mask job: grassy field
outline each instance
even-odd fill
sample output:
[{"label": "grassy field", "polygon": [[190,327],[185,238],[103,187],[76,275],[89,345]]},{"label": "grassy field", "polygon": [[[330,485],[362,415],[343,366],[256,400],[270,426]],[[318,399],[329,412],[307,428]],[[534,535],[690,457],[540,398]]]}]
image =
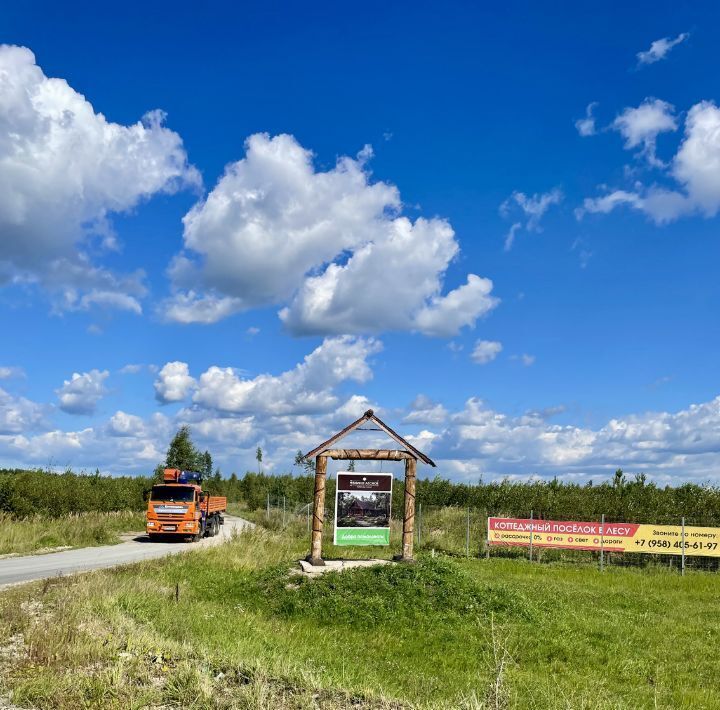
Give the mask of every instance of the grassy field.
[{"label": "grassy field", "polygon": [[[710,573],[690,573],[684,577],[661,570],[611,569],[602,574],[587,565],[529,563],[525,560],[460,558],[422,553],[417,564],[354,570],[307,581],[287,572],[306,549],[305,527],[300,519],[281,531],[261,530],[241,536],[227,545],[133,566],[6,590],[0,598],[0,696],[12,692],[12,702],[24,707],[333,708],[720,708],[720,663],[716,651],[720,636],[720,578]],[[329,544],[324,553],[329,557],[342,552]]]},{"label": "grassy field", "polygon": [[105,513],[89,512],[51,518],[40,515],[19,519],[0,513],[0,554],[24,554],[61,547],[81,547],[108,544],[119,542],[119,535],[131,531],[144,531],[144,513],[124,512]]}]

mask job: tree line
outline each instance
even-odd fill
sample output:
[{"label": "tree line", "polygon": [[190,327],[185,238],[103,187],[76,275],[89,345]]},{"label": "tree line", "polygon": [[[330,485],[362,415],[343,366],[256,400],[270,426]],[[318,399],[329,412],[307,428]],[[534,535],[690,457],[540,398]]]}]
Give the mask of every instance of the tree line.
[{"label": "tree line", "polygon": [[[597,483],[590,482],[583,484],[562,482],[558,480],[522,482],[507,480],[475,484],[454,482],[440,476],[429,479],[418,479],[416,489],[416,503],[426,507],[453,507],[470,508],[481,514],[514,517],[530,517],[560,520],[599,520],[604,513],[607,520],[677,524],[684,515],[690,525],[720,525],[720,487],[687,483],[677,487],[661,486],[647,480],[643,474],[628,477],[622,470],[618,470],[611,479]],[[276,475],[248,472],[241,479],[234,475],[221,481],[221,490],[229,499],[243,502],[251,509],[263,508],[269,499],[273,507],[281,506],[283,496],[287,507],[297,508],[312,502],[315,478],[311,473]],[[402,519],[404,504],[404,480],[396,478],[393,483],[392,516]],[[329,475],[326,485],[326,510],[333,514],[336,481]]]},{"label": "tree line", "polygon": [[38,470],[0,469],[0,511],[22,518],[37,514],[52,517],[57,517],[69,514],[95,511],[106,512],[125,510],[141,510],[144,506],[144,493],[152,486],[153,478],[128,476],[116,477],[102,476],[97,472],[93,474],[78,474],[69,470],[61,473]]},{"label": "tree line", "polygon": [[[637,522],[676,523],[683,515],[689,524],[720,525],[720,487],[687,483],[678,487],[658,486],[641,476],[628,478],[619,470],[612,479],[596,485],[546,481],[522,482],[506,481],[478,484],[456,483],[438,476],[432,479],[418,479],[416,501],[426,507],[468,507],[482,514],[528,518],[531,510],[535,518],[578,520],[598,520],[603,513],[607,519]],[[0,511],[19,517],[40,514],[54,517],[67,514],[91,511],[141,510],[146,506],[147,493],[157,480],[154,476],[125,476],[113,477],[67,471],[62,473],[0,469]],[[270,502],[272,507],[286,506],[287,510],[299,510],[313,500],[314,475],[273,474],[252,472],[222,477],[217,469],[202,485],[213,494],[226,496],[231,503],[239,503],[251,510],[263,509]],[[394,481],[393,516],[401,519],[403,512],[403,480]],[[331,475],[327,480],[326,509],[331,517],[334,509],[335,481]]]}]

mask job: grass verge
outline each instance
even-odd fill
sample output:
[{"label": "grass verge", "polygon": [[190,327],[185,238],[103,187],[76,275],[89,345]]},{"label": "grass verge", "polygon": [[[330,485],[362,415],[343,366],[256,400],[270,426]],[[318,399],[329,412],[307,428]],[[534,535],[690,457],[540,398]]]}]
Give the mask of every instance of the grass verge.
[{"label": "grass verge", "polygon": [[75,514],[54,518],[35,516],[18,520],[0,512],[0,555],[9,554],[28,554],[42,550],[48,550],[59,547],[82,547],[118,543],[120,534],[130,531],[144,531],[144,513],[123,511],[107,513],[93,512]]},{"label": "grass verge", "polygon": [[306,549],[305,532],[300,524],[278,531],[259,530],[242,535],[226,545],[117,569],[11,589],[0,596],[0,692],[12,693],[12,702],[24,707],[195,708],[716,708],[720,694],[720,663],[714,650],[720,640],[720,622],[716,614],[720,581],[714,574],[692,573],[682,577],[657,570],[614,569],[601,573],[584,565],[529,563],[525,560],[455,558],[422,554],[417,564],[352,570],[310,581],[287,572]]}]

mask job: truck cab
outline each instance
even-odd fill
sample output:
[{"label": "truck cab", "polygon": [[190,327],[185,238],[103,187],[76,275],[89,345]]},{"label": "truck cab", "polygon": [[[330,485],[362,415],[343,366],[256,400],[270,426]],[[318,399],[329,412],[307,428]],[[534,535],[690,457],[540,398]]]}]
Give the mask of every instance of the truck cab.
[{"label": "truck cab", "polygon": [[217,534],[224,521],[222,514],[226,509],[226,498],[217,496],[211,496],[201,489],[201,473],[176,469],[164,469],[164,483],[154,485],[150,493],[146,517],[146,530],[151,539],[157,539],[161,536],[188,536],[197,541],[205,535],[212,537]]}]

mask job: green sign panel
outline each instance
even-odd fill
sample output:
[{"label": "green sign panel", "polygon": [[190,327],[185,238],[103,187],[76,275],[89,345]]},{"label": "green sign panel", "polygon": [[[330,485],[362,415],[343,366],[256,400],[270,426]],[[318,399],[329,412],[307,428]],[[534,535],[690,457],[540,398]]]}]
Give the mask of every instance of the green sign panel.
[{"label": "green sign panel", "polygon": [[335,545],[358,546],[389,545],[392,486],[392,474],[386,473],[338,472],[337,477],[335,509],[335,530],[334,541]]},{"label": "green sign panel", "polygon": [[389,528],[378,529],[360,528],[343,528],[336,530],[335,541],[335,545],[357,545],[361,546],[366,545],[390,545],[390,532]]}]

